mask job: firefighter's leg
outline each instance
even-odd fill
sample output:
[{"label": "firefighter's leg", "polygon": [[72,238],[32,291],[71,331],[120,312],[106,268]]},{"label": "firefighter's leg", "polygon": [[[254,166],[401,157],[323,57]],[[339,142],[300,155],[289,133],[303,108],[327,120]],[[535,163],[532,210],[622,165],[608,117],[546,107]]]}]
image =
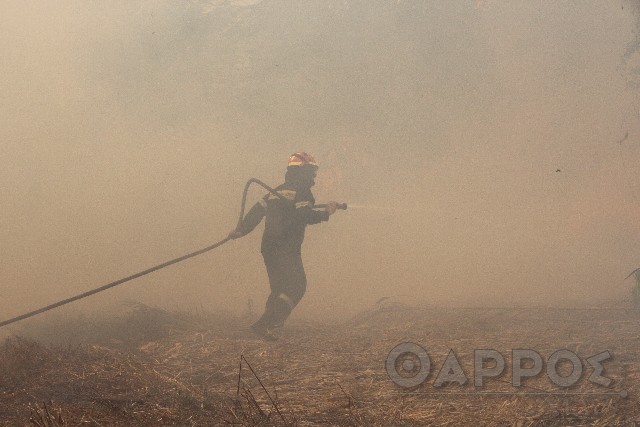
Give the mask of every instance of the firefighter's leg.
[{"label": "firefighter's leg", "polygon": [[272,327],[281,327],[289,316],[294,308],[302,298],[306,290],[306,277],[300,254],[290,254],[284,257],[286,268],[286,275],[281,282],[284,286],[276,292],[274,304],[274,310],[275,314],[271,324]]},{"label": "firefighter's leg", "polygon": [[283,256],[276,253],[264,253],[263,256],[270,284],[271,292],[267,300],[264,313],[261,317],[253,326],[254,330],[264,330],[272,325],[280,310],[280,303],[278,297],[286,286],[284,282],[286,279],[286,261]]}]

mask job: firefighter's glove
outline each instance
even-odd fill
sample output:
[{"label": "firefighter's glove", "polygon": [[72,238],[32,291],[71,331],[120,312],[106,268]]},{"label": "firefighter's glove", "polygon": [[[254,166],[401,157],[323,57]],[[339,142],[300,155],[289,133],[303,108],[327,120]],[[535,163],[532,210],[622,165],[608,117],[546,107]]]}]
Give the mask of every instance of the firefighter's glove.
[{"label": "firefighter's glove", "polygon": [[334,214],[337,209],[338,203],[335,201],[331,201],[326,204],[326,208],[325,208],[329,215],[330,215]]},{"label": "firefighter's glove", "polygon": [[228,234],[228,238],[234,240],[232,239],[237,239],[243,236],[243,233],[240,231],[236,229],[234,229]]}]

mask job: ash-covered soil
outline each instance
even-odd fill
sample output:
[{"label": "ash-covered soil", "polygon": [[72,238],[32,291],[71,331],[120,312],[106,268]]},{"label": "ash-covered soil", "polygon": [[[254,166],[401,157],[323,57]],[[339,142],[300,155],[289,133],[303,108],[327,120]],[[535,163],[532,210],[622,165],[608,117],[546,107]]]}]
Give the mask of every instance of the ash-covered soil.
[{"label": "ash-covered soil", "polygon": [[[629,309],[490,308],[415,308],[391,304],[385,304],[338,324],[291,322],[281,331],[281,339],[274,343],[262,342],[246,330],[251,320],[228,315],[176,313],[139,305],[126,316],[109,320],[54,323],[37,331],[40,338],[11,337],[0,346],[0,426],[142,426],[174,425],[299,426],[323,425],[378,426],[459,425],[516,426],[596,425],[607,426],[640,424],[640,367],[640,315]],[[410,341],[423,347],[431,358],[430,376],[418,387],[402,388],[392,382],[385,368],[385,359],[396,345]],[[574,387],[564,388],[554,385],[546,373],[547,359],[557,350],[567,349],[579,356],[585,369]],[[512,349],[533,349],[541,355],[546,367],[538,376],[524,379],[522,387],[512,387],[511,354]],[[497,378],[487,378],[484,387],[474,387],[474,353],[475,349],[493,349],[505,356],[505,373]],[[451,349],[468,379],[465,385],[446,384],[438,388],[433,385]],[[586,359],[608,350],[612,357],[604,362],[604,376],[613,380],[609,388],[588,381],[593,371]],[[557,372],[569,376],[572,367],[560,362]]]}]

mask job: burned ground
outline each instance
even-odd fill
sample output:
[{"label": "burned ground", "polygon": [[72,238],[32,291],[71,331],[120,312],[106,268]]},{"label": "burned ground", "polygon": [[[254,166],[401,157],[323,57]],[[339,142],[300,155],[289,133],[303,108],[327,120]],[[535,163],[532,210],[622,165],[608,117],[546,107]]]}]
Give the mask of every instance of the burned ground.
[{"label": "burned ground", "polygon": [[[640,390],[640,370],[637,364],[640,347],[640,316],[628,309],[489,308],[415,308],[386,304],[339,324],[294,322],[283,330],[280,341],[268,344],[252,337],[246,329],[250,319],[203,313],[175,313],[137,305],[128,316],[115,320],[52,325],[38,339],[13,336],[0,346],[0,425],[97,425],[298,425],[408,426],[419,425],[507,425],[530,426],[573,425],[637,425],[640,421],[637,397]],[[582,377],[575,386],[565,390],[553,385],[545,374],[526,380],[524,388],[511,387],[511,349],[535,349],[546,361],[556,349],[569,349],[580,357],[585,367]],[[385,368],[385,359],[392,348],[402,342],[414,342],[424,347],[431,358],[431,376],[418,388],[402,389],[391,382]],[[473,386],[473,349],[495,349],[504,355],[507,367],[503,376],[488,380],[484,389]],[[469,381],[463,386],[451,384],[436,388],[432,385],[450,349],[454,351]],[[605,362],[605,374],[614,383],[608,388],[588,382],[592,370],[585,359],[602,351],[610,351],[613,357]],[[81,331],[82,343],[70,340],[73,329]]]}]

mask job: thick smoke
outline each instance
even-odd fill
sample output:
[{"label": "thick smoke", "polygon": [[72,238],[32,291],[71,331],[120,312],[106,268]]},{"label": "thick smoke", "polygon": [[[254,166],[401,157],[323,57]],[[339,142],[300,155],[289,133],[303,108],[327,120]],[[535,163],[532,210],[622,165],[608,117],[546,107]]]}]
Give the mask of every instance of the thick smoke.
[{"label": "thick smoke", "polygon": [[[282,179],[287,156],[296,149],[312,152],[321,163],[316,195],[319,202],[336,199],[362,206],[336,215],[330,223],[309,228],[304,253],[310,289],[295,316],[334,313],[347,316],[388,295],[404,302],[458,305],[543,304],[606,304],[626,299],[629,290],[620,280],[640,262],[638,214],[640,199],[635,166],[640,159],[637,93],[632,83],[638,80],[638,2],[538,2],[312,1],[258,0],[24,3],[11,0],[0,6],[2,157],[0,202],[4,208],[0,231],[3,244],[0,314],[3,319],[108,282],[220,240],[235,225],[243,182],[253,175],[275,185]],[[258,248],[258,232],[211,253],[76,304],[70,310],[94,310],[129,298],[171,307],[244,310],[250,298],[260,307],[269,288]]]}]

